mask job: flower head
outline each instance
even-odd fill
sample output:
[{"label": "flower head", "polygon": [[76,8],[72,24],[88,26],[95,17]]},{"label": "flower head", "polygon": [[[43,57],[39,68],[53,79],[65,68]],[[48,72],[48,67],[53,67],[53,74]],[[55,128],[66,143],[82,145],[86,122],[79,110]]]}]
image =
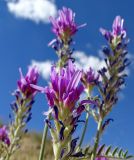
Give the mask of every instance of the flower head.
[{"label": "flower head", "polygon": [[124,18],[123,20],[120,16],[116,16],[113,22],[112,31],[109,31],[105,29],[101,28],[100,31],[101,32],[104,37],[105,35],[105,38],[110,42],[108,43],[112,43],[114,41],[115,42],[116,40],[116,42],[121,39],[126,38],[126,29],[125,31],[123,24],[124,26]]},{"label": "flower head", "polygon": [[35,93],[35,89],[34,89],[29,85],[32,84],[37,84],[37,82],[39,75],[36,67],[29,67],[28,71],[25,77],[24,77],[22,73],[21,68],[19,69],[20,73],[20,80],[18,80],[18,88],[22,93],[28,97],[34,94]]},{"label": "flower head", "polygon": [[91,88],[99,82],[99,74],[96,74],[94,70],[90,67],[88,70],[89,71],[83,72],[83,74],[82,79],[81,79],[83,83],[86,88],[86,89],[90,89],[91,86]]},{"label": "flower head", "polygon": [[97,157],[96,160],[109,160],[107,158],[103,157]]},{"label": "flower head", "polygon": [[[76,70],[74,67],[73,63],[70,60],[67,68],[62,68],[58,74],[55,67],[52,68],[51,77],[51,86],[47,88],[47,91],[53,91],[51,92],[55,95],[53,100],[55,104],[55,105],[59,106],[59,102],[61,102],[63,106],[63,107],[68,108],[71,110],[74,108],[75,104],[79,99],[80,95],[83,90],[83,86],[81,85],[79,85],[82,74],[83,73],[79,70]],[[48,98],[49,100],[49,92],[46,92]]]},{"label": "flower head", "polygon": [[113,28],[112,34],[116,36],[119,36],[120,35],[124,37],[125,39],[126,35],[126,32],[123,25],[124,25],[124,18],[123,20],[120,16],[116,16],[116,17],[113,23],[112,30]]},{"label": "flower head", "polygon": [[53,66],[51,70],[50,79],[50,86],[44,88],[33,85],[30,86],[32,86],[39,91],[45,92],[47,96],[49,106],[53,107],[55,105],[59,108],[68,108],[70,111],[74,109],[76,103],[79,99],[82,92],[84,88],[82,84],[80,84],[80,80],[82,75],[82,71],[76,69],[74,65],[71,60],[68,62],[68,66],[65,68],[60,68],[60,70],[57,70],[56,66]]},{"label": "flower head", "polygon": [[20,140],[28,130],[25,128],[27,123],[31,120],[32,116],[32,107],[34,103],[34,99],[36,94],[36,90],[29,85],[32,84],[37,84],[38,79],[39,75],[36,67],[29,67],[28,70],[27,74],[24,77],[21,70],[22,69],[19,69],[20,73],[20,79],[17,84],[18,84],[17,88],[13,93],[13,94],[15,97],[15,102],[14,100],[11,104],[11,107],[13,112],[14,117],[12,117],[12,114],[10,115],[11,121],[10,127],[9,128],[10,138],[12,142],[11,145],[11,153],[16,150],[20,142]]},{"label": "flower head", "polygon": [[108,42],[108,46],[104,47],[103,50],[104,53],[106,57],[105,59],[106,67],[104,67],[100,70],[98,71],[101,77],[103,83],[101,84],[100,82],[99,87],[99,89],[101,92],[103,99],[101,104],[100,107],[105,114],[104,113],[102,114],[103,116],[108,114],[111,110],[112,107],[117,103],[118,99],[118,94],[117,94],[122,88],[122,87],[125,83],[125,79],[127,75],[126,73],[126,69],[127,67],[130,63],[130,61],[127,56],[128,52],[127,50],[128,42],[129,42],[126,36],[127,34],[124,28],[124,19],[123,19],[119,16],[117,16],[114,21],[113,24],[112,28],[113,30],[111,31],[113,32],[102,29],[101,28],[101,32],[105,37]]},{"label": "flower head", "polygon": [[57,13],[59,13],[59,17],[55,19],[56,18],[50,17],[50,20],[53,26],[52,30],[56,35],[59,38],[65,42],[66,41],[70,40],[71,36],[72,36],[77,32],[78,28],[82,27],[83,26],[85,25],[77,26],[77,24],[75,22],[75,14],[70,8],[62,7],[64,8]]},{"label": "flower head", "polygon": [[[51,131],[51,135],[53,139],[54,149],[54,154],[59,156],[59,151],[57,154],[57,148],[60,147],[56,145],[61,142],[62,142],[63,146],[63,148],[68,148],[68,141],[70,141],[72,135],[76,129],[77,126],[80,121],[79,118],[81,114],[84,110],[85,108],[83,104],[76,104],[79,100],[80,96],[84,89],[84,88],[81,82],[82,71],[76,69],[74,65],[70,59],[68,62],[68,64],[66,67],[58,68],[55,66],[52,67],[50,75],[50,85],[44,88],[35,85],[31,85],[33,88],[46,94],[48,101],[49,106],[51,107],[47,113],[44,114],[47,115],[52,115],[55,121],[55,123],[56,131],[53,127],[50,120],[46,119],[46,123],[47,123]],[[72,151],[68,151],[68,156],[72,155],[74,153],[74,149],[76,144],[76,140],[74,140],[70,145],[70,149],[68,149]],[[63,156],[65,155],[62,150],[61,150],[60,154]],[[78,156],[82,156],[82,153],[81,155]]]},{"label": "flower head", "polygon": [[8,145],[9,147],[10,143],[10,140],[8,136],[8,132],[6,128],[6,126],[4,126],[0,128],[0,141],[1,141]]}]

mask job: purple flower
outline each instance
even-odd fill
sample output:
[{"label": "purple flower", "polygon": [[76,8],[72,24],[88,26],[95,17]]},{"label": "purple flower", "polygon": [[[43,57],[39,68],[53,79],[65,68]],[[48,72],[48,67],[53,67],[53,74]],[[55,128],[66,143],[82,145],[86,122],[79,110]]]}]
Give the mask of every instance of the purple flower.
[{"label": "purple flower", "polygon": [[104,117],[110,112],[112,107],[117,103],[118,99],[118,95],[117,93],[121,90],[125,83],[125,79],[127,75],[126,72],[126,67],[131,63],[127,56],[128,53],[127,48],[129,40],[127,39],[126,35],[127,35],[123,25],[124,25],[124,19],[123,19],[119,16],[117,16],[113,22],[112,31],[108,31],[104,29],[101,29],[101,33],[104,35],[108,42],[108,46],[105,46],[103,49],[103,53],[104,53],[106,57],[105,58],[106,67],[104,67],[97,72],[100,74],[102,81],[98,86],[103,99],[101,103],[100,108],[102,108],[102,110]]},{"label": "purple flower", "polygon": [[110,44],[111,42],[113,37],[112,32],[102,28],[100,28],[100,31],[104,37],[105,37],[107,41],[109,41]]},{"label": "purple flower", "polygon": [[69,40],[71,37],[71,36],[75,34],[79,28],[85,26],[85,24],[78,26],[77,25],[75,22],[75,13],[69,8],[63,7],[63,9],[61,10],[59,10],[58,15],[59,13],[59,17],[55,19],[56,18],[50,17],[50,20],[53,26],[52,30],[56,35],[59,38],[64,41],[64,42]]},{"label": "purple flower", "polygon": [[[21,137],[23,137],[24,133],[25,133],[29,130],[25,129],[26,124],[31,120],[32,116],[32,107],[35,101],[34,100],[37,91],[29,85],[34,84],[36,86],[39,75],[36,67],[29,67],[28,70],[27,74],[24,76],[22,73],[21,69],[19,69],[20,73],[20,80],[18,80],[18,88],[14,91],[13,95],[14,95],[16,99],[15,100],[11,105],[11,107],[13,111],[14,114],[13,115],[15,117],[12,117],[12,114],[10,115],[11,121],[10,128],[9,133],[10,131],[10,137],[12,137],[11,152],[12,154],[12,151],[16,150],[16,149],[19,144]],[[16,140],[17,137],[17,142]],[[17,134],[14,134],[15,133]]]},{"label": "purple flower", "polygon": [[8,136],[8,132],[6,128],[6,126],[4,126],[0,128],[0,141],[1,141],[8,145],[9,147],[10,143],[10,140]]},{"label": "purple flower", "polygon": [[103,157],[97,157],[96,160],[109,160],[107,158]]},{"label": "purple flower", "polygon": [[113,23],[112,30],[113,28],[112,34],[115,36],[119,36],[119,35],[123,36],[124,39],[126,36],[126,32],[123,25],[124,25],[124,18],[123,20],[120,16],[116,16],[116,17]]},{"label": "purple flower", "polygon": [[96,74],[94,70],[90,67],[88,71],[87,72],[83,72],[83,74],[82,79],[81,79],[86,88],[89,89],[89,87],[92,87],[99,82],[99,74]]},{"label": "purple flower", "polygon": [[106,29],[101,28],[100,31],[101,32],[103,36],[105,36],[106,39],[111,43],[112,43],[112,40],[116,38],[121,38],[121,39],[126,37],[126,29],[125,31],[123,24],[124,26],[124,18],[123,20],[120,16],[116,16],[113,22],[112,31],[104,30]]},{"label": "purple flower", "polygon": [[28,71],[25,77],[23,76],[21,68],[19,69],[20,73],[20,80],[18,80],[18,88],[22,93],[28,97],[35,94],[35,89],[34,89],[29,85],[31,84],[35,84],[36,86],[39,75],[36,67],[29,67]]},{"label": "purple flower", "polygon": [[[71,110],[74,108],[75,104],[79,99],[80,95],[83,90],[83,86],[81,85],[79,85],[82,74],[83,73],[79,70],[76,70],[74,67],[73,63],[70,60],[67,68],[63,68],[60,70],[60,74],[58,73],[57,72],[55,67],[52,68],[51,77],[51,81],[52,87],[49,87],[48,90],[51,91],[52,91],[51,97],[54,97],[54,102],[56,103],[55,105],[59,106],[59,102],[62,103],[63,103],[63,107],[68,108]],[[49,100],[50,95],[47,93],[46,93]],[[54,96],[53,94],[54,92]]]},{"label": "purple flower", "polygon": [[71,112],[73,110],[77,101],[78,101],[81,94],[84,88],[82,84],[80,84],[80,80],[82,75],[82,71],[75,69],[75,67],[71,61],[71,59],[68,63],[68,66],[65,68],[61,68],[60,71],[57,71],[57,69],[54,65],[53,68],[52,66],[50,78],[51,82],[50,86],[49,86],[45,88],[39,87],[34,85],[30,85],[39,91],[44,92],[46,93],[48,101],[49,106],[53,107],[55,104],[59,109],[60,107],[64,108],[68,108]]}]

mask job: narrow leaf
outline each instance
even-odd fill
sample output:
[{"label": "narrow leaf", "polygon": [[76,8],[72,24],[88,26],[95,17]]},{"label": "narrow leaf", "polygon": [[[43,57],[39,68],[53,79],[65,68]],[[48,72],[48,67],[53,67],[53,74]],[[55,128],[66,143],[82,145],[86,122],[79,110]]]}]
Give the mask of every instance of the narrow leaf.
[{"label": "narrow leaf", "polygon": [[97,154],[97,155],[101,155],[104,148],[105,148],[105,144],[103,144],[100,148]]},{"label": "narrow leaf", "polygon": [[134,158],[134,156],[130,155],[131,156],[127,156],[126,159]]},{"label": "narrow leaf", "polygon": [[106,155],[108,155],[112,147],[110,146],[109,146],[106,151],[105,154]]},{"label": "narrow leaf", "polygon": [[113,151],[112,153],[112,157],[113,155],[114,157],[119,149],[117,146]]},{"label": "narrow leaf", "polygon": [[90,147],[86,147],[84,150],[84,154],[87,154],[89,151]]},{"label": "narrow leaf", "polygon": [[122,157],[123,150],[121,148],[118,154],[118,157]]},{"label": "narrow leaf", "polygon": [[128,149],[124,154],[124,157],[125,159],[128,153]]}]

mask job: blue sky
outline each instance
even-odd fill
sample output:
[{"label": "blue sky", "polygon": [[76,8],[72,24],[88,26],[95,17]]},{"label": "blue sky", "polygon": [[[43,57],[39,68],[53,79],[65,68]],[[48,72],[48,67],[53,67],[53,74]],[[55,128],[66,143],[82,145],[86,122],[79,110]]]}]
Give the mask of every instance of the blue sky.
[{"label": "blue sky", "polygon": [[[39,62],[49,60],[53,61],[57,58],[53,50],[47,46],[48,42],[55,36],[51,32],[51,26],[48,22],[46,17],[42,18],[38,14],[34,17],[30,17],[26,18],[28,16],[28,12],[24,17],[23,13],[15,10],[16,8],[12,6],[12,7],[3,0],[1,0],[0,3],[0,72],[1,77],[0,80],[0,117],[3,121],[8,122],[8,116],[11,111],[10,108],[10,104],[15,98],[11,96],[11,92],[16,88],[16,82],[19,77],[18,67],[21,67],[25,74],[26,73],[27,67],[31,63],[32,59]],[[99,56],[99,51],[101,48],[101,46],[106,44],[104,39],[99,32],[99,28],[102,27],[109,29],[111,29],[112,21],[116,15],[121,15],[125,20],[125,26],[127,30],[128,36],[130,38],[129,51],[130,52],[132,61],[133,61],[134,47],[133,48],[134,40],[134,22],[133,18],[134,14],[133,8],[134,4],[134,0],[100,0],[56,0],[55,2],[51,2],[54,8],[51,8],[52,14],[56,14],[54,9],[58,9],[64,6],[72,8],[76,13],[76,20],[78,24],[87,23],[87,27],[80,30],[75,37],[76,44],[75,45],[75,50],[80,51],[88,56]],[[127,80],[127,85],[120,96],[120,100],[115,107],[113,111],[109,116],[113,118],[114,122],[110,125],[103,136],[102,143],[110,144],[111,142],[114,146],[119,145],[125,149],[129,149],[131,153],[134,153],[134,145],[133,141],[134,129],[134,110],[133,101],[134,95],[133,91],[134,85],[134,67],[132,62],[130,69],[130,74]],[[33,108],[33,118],[29,124],[29,128],[32,130],[43,131],[43,118],[42,112],[48,108],[44,95],[37,95],[35,104]],[[86,136],[85,142],[92,142],[89,139],[93,134],[95,130],[96,126],[92,121],[89,123],[88,132]],[[46,81],[42,78],[40,78],[40,85],[47,85]],[[46,11],[39,13],[45,16]],[[16,18],[15,14],[19,14],[17,18]]]}]

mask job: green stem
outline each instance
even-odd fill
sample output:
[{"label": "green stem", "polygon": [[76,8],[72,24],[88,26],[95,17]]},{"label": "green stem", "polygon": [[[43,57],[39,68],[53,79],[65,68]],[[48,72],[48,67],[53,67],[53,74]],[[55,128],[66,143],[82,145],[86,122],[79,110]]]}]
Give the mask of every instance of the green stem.
[{"label": "green stem", "polygon": [[80,149],[84,139],[87,128],[88,124],[89,116],[89,109],[90,107],[88,105],[87,111],[85,124],[83,130],[82,134],[78,147],[78,149]]},{"label": "green stem", "polygon": [[16,140],[19,136],[19,138],[21,137],[20,133],[22,129],[22,127],[23,129],[25,125],[22,124],[22,118],[25,112],[26,112],[25,107],[26,103],[25,103],[21,106],[18,102],[19,110],[18,112],[15,116],[15,120],[13,124],[12,125],[11,127],[10,125],[10,132],[11,136],[10,134],[11,138],[11,143],[8,150],[5,160],[9,160],[10,159],[12,155],[15,150],[16,141],[17,143],[20,141]]},{"label": "green stem", "polygon": [[[44,129],[43,134],[43,135],[42,139],[40,152],[39,156],[39,160],[43,160],[44,158],[44,154],[46,141],[48,130],[48,126],[46,122]],[[48,119],[50,119],[50,115],[49,114]]]},{"label": "green stem", "polygon": [[100,121],[98,123],[97,134],[96,132],[95,142],[93,150],[93,153],[91,157],[91,160],[95,160],[96,159],[97,149],[99,144],[100,138],[102,127],[103,120],[101,118]]},{"label": "green stem", "polygon": [[[87,106],[87,111],[86,118],[85,125],[83,129],[82,135],[77,149],[79,150],[83,142],[87,128],[89,119],[89,112],[90,106]],[[87,97],[89,98],[91,94],[92,88],[89,88],[87,92]]]},{"label": "green stem", "polygon": [[9,160],[10,156],[9,153],[6,158],[6,160]]}]

